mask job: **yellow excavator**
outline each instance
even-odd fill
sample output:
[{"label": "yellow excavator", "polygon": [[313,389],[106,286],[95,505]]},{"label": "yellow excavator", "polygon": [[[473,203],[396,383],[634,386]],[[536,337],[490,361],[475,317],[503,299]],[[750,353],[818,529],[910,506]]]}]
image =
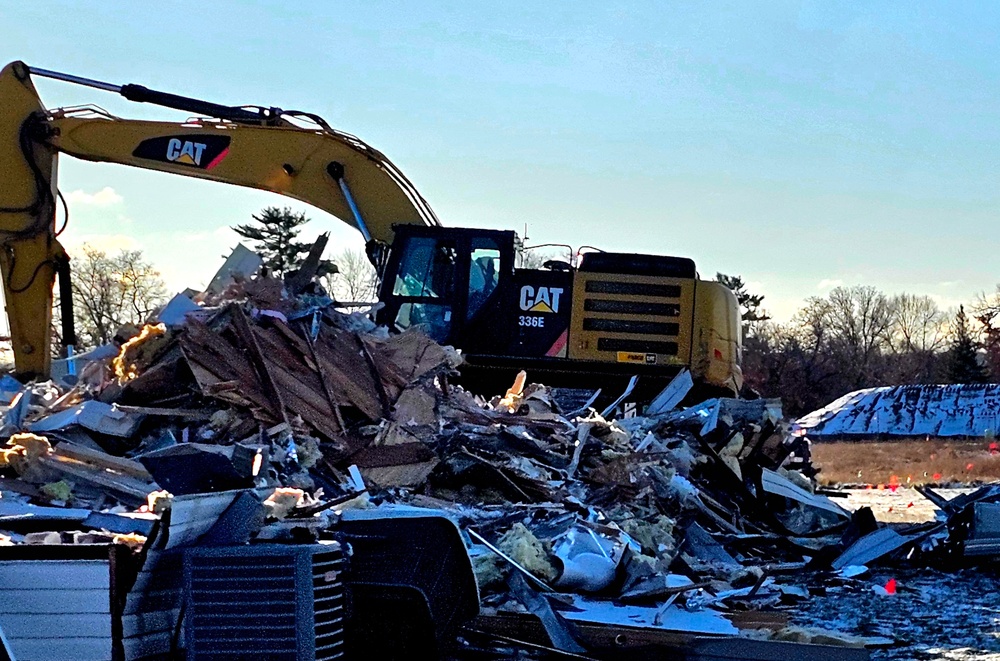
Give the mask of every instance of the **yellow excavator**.
[{"label": "yellow excavator", "polygon": [[[462,378],[492,393],[519,369],[527,369],[534,380],[562,387],[585,387],[641,375],[646,388],[658,389],[683,368],[689,368],[697,384],[720,392],[737,393],[742,386],[740,313],[734,294],[720,283],[699,280],[693,261],[685,258],[592,250],[545,262],[538,270],[515,267],[521,244],[513,231],[444,228],[417,189],[387,157],[356,137],[334,129],[314,114],[269,107],[221,105],[132,85],[116,85],[12,62],[0,72],[0,264],[17,373],[22,377],[46,376],[51,366],[50,335],[54,283],[58,277],[61,292],[69,292],[70,262],[57,238],[56,209],[61,197],[55,182],[59,152],[85,160],[107,162],[271,191],[306,202],[359,229],[380,279],[378,320],[397,332],[418,325],[438,341],[456,346],[466,357]],[[31,79],[45,77],[116,93],[133,102],[150,103],[199,116],[182,122],[121,119],[93,106],[45,109]],[[62,342],[70,353],[74,342],[72,307],[62,309]],[[61,305],[72,306],[70,295],[62,295]]]}]

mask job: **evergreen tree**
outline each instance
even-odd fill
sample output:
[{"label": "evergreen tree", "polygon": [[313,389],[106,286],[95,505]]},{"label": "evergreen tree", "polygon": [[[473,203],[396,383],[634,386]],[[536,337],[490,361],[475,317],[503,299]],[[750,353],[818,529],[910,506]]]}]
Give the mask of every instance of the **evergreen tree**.
[{"label": "evergreen tree", "polygon": [[[302,226],[310,220],[303,212],[296,213],[289,208],[266,207],[257,215],[252,215],[253,224],[238,225],[233,228],[237,233],[253,242],[253,248],[262,258],[265,266],[275,275],[283,276],[299,268],[311,246],[297,240]],[[335,272],[335,268],[330,260],[322,260],[319,275]]]},{"label": "evergreen tree", "polygon": [[761,308],[764,295],[755,295],[748,292],[745,284],[740,276],[732,276],[717,272],[716,281],[733,291],[742,310],[741,317],[743,324],[743,334],[745,338],[750,336],[762,322],[770,320],[770,316]]},{"label": "evergreen tree", "polygon": [[985,369],[980,363],[978,357],[978,344],[974,339],[971,334],[967,317],[964,311],[964,306],[960,306],[955,321],[955,326],[948,359],[948,378],[953,383],[981,383],[987,381],[987,374]]}]

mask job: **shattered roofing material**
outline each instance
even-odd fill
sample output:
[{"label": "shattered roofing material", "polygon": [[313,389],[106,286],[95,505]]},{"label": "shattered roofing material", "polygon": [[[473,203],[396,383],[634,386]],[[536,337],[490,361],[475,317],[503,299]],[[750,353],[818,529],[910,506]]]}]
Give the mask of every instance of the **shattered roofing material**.
[{"label": "shattered roofing material", "polygon": [[982,437],[990,430],[996,431],[1000,422],[1000,384],[971,384],[967,385],[933,385],[882,387],[858,390],[841,397],[830,404],[797,420],[796,426],[811,438],[836,437],[918,436],[948,437],[953,436],[969,436]]}]

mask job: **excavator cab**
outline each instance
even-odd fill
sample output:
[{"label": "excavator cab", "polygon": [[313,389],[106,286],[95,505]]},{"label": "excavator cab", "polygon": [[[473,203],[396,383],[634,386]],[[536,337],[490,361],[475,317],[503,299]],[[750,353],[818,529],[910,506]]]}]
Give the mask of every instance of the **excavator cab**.
[{"label": "excavator cab", "polygon": [[396,227],[391,253],[383,275],[379,299],[385,304],[378,320],[398,332],[417,326],[438,342],[456,345],[471,353],[492,353],[506,349],[508,335],[504,315],[512,300],[514,265],[514,233],[510,231],[441,228],[409,225]]}]

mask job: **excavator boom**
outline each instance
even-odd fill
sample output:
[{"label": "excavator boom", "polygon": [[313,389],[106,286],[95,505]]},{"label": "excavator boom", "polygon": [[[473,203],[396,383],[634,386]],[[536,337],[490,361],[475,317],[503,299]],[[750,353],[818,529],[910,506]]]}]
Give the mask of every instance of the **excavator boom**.
[{"label": "excavator boom", "polygon": [[[89,161],[114,163],[271,191],[311,204],[357,228],[368,242],[370,256],[392,242],[394,224],[440,225],[434,213],[405,176],[382,153],[353,136],[335,130],[313,115],[270,108],[235,108],[151,90],[137,85],[120,86],[39,69],[15,61],[0,71],[0,233],[0,263],[17,373],[22,376],[47,375],[50,367],[50,332],[53,283],[57,272],[67,273],[68,257],[55,237],[56,171],[59,151]],[[30,77],[35,74],[119,93],[127,99],[208,115],[184,122],[123,120],[93,107],[46,110],[42,104]]]},{"label": "excavator boom", "polygon": [[[122,120],[87,109],[60,111],[50,116],[47,123],[54,131],[47,142],[58,151],[85,160],[121,164],[270,191],[306,202],[329,213],[360,230],[365,239],[390,244],[393,224],[437,225],[436,220],[417,205],[395,177],[395,172],[350,141],[321,129],[310,130],[292,126],[261,126],[202,120],[181,124],[155,121]],[[340,183],[346,183],[349,198]]]},{"label": "excavator boom", "polygon": [[24,376],[47,375],[50,367],[50,329],[52,318],[52,290],[57,270],[66,259],[65,252],[57,240],[54,225],[56,192],[54,181],[56,166],[55,152],[47,145],[35,139],[33,118],[41,115],[44,111],[24,64],[14,63],[0,71],[0,226],[0,260],[6,306],[17,373]]}]

